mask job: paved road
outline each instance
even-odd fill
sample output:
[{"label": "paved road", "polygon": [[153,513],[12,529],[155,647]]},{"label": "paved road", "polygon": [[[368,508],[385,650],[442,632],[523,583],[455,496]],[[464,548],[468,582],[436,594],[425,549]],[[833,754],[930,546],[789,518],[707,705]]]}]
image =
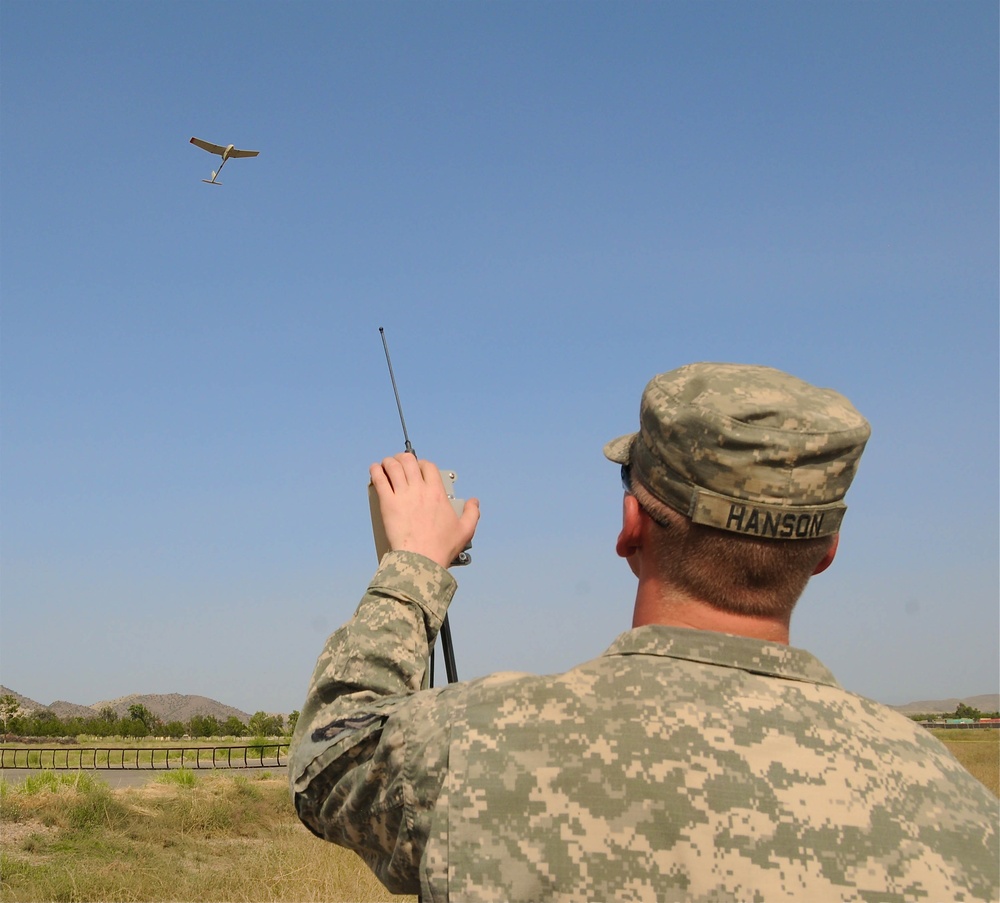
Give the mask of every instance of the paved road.
[{"label": "paved road", "polygon": [[[133,787],[141,787],[167,773],[165,769],[150,770],[142,769],[83,769],[90,775],[114,788]],[[256,775],[267,773],[274,779],[287,780],[287,765],[278,767],[254,768],[208,769],[192,769],[196,775],[231,775],[242,774],[252,779]],[[40,770],[32,769],[0,769],[0,778],[11,784],[18,784],[24,781],[27,776],[38,774]],[[57,770],[56,774],[74,775],[76,770]]]}]

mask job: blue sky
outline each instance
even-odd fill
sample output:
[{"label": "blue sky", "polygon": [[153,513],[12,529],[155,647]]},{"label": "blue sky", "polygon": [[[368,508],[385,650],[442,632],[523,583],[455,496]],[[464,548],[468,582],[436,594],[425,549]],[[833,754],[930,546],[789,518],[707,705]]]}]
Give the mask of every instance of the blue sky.
[{"label": "blue sky", "polygon": [[[483,517],[451,614],[461,677],[503,669],[553,672],[597,655],[630,624],[634,579],[612,550],[621,519],[618,471],[601,456],[602,443],[636,427],[640,392],[651,375],[699,359],[769,364],[844,392],[874,425],[852,493],[837,563],[810,585],[792,622],[792,642],[816,653],[849,689],[888,703],[998,692],[998,14],[995,2],[328,3],[4,2],[0,8],[0,405],[0,682],[36,700],[91,703],[131,693],[201,693],[251,712],[297,710],[325,636],[351,615],[375,566],[365,489],[368,464],[403,445],[377,327],[385,326],[411,438],[419,454],[457,471],[460,494],[480,497]],[[191,136],[261,151],[259,158],[227,162],[218,188],[202,184],[218,160],[188,143]]]}]

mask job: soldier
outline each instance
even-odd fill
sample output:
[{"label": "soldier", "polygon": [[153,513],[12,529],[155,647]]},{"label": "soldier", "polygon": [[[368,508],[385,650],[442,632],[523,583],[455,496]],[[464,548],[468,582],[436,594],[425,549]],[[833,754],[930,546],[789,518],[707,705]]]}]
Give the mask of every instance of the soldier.
[{"label": "soldier", "polygon": [[788,645],[791,611],[809,579],[834,559],[847,491],[871,429],[847,398],[767,367],[696,363],[654,377],[641,398],[639,431],[607,443],[604,455],[621,466],[625,495],[617,550],[638,578],[632,629],[619,636],[604,655],[558,676],[503,674],[422,691],[428,655],[457,585],[446,567],[472,537],[480,514],[475,499],[456,517],[434,465],[403,453],[370,468],[391,546],[352,619],[331,636],[317,664],[293,741],[289,778],[298,815],[316,835],[359,852],[389,890],[430,900],[883,901],[998,900],[998,803],[925,729],[895,712],[843,690],[816,657]]}]

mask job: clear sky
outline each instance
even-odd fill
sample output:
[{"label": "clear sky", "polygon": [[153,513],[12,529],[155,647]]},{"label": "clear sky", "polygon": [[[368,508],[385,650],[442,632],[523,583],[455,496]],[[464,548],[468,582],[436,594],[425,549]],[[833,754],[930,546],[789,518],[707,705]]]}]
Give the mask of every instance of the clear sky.
[{"label": "clear sky", "polygon": [[[45,704],[59,699],[88,704],[132,693],[196,693],[254,712],[298,710],[324,637],[351,615],[375,567],[365,486],[369,463],[403,446],[377,327],[385,326],[410,436],[418,453],[457,471],[460,495],[480,497],[483,518],[451,612],[460,677],[504,669],[553,672],[599,654],[630,622],[635,581],[614,550],[622,503],[618,471],[601,456],[603,442],[636,428],[640,393],[651,375],[699,359],[769,364],[844,392],[874,425],[852,492],[837,563],[810,585],[792,622],[792,643],[815,652],[847,688],[887,703],[998,692],[998,12],[996,2],[686,2],[61,2],[6,0],[0,6],[0,262],[2,381],[0,683]],[[202,184],[219,160],[188,143],[191,136],[261,151],[259,158],[227,162],[218,188]]]}]

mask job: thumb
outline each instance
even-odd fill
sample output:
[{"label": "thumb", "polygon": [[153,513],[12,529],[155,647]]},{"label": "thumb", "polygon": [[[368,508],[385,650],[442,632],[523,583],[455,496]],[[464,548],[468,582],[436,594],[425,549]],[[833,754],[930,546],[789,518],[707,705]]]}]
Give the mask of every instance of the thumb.
[{"label": "thumb", "polygon": [[479,500],[476,498],[472,498],[465,501],[462,514],[460,518],[460,523],[467,533],[468,539],[472,537],[476,529],[480,516]]}]

